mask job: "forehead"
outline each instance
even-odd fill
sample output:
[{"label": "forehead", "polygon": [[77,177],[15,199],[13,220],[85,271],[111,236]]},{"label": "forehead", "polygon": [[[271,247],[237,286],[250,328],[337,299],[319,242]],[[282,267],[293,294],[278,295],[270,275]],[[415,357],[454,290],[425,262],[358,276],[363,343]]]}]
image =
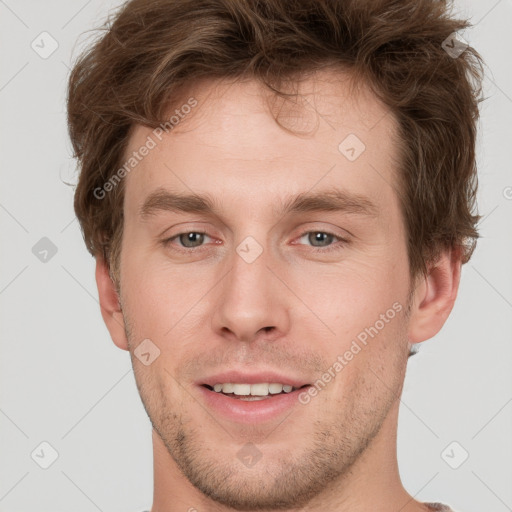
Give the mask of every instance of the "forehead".
[{"label": "forehead", "polygon": [[[374,195],[378,201],[391,202],[396,194],[396,123],[394,118],[368,89],[353,87],[347,76],[339,72],[319,72],[298,83],[298,95],[285,100],[277,97],[262,84],[254,80],[236,81],[207,81],[190,89],[182,104],[175,104],[168,118],[174,116],[172,129],[162,133],[139,125],[132,131],[125,157],[127,159],[151,139],[154,145],[127,176],[125,207],[140,207],[146,197],[157,189],[194,193],[215,193],[223,204],[236,203],[238,207],[266,208],[275,193],[281,200],[287,194],[298,194],[314,188],[316,192],[331,187],[341,188],[353,193]],[[182,107],[188,103],[194,108]]]}]

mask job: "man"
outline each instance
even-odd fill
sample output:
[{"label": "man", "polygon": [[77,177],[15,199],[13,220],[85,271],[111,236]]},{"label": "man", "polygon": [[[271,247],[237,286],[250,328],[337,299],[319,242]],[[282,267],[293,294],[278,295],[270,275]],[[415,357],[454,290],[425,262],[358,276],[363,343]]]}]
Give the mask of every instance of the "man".
[{"label": "man", "polygon": [[97,260],[96,277],[102,314],[115,345],[130,352],[139,393],[153,426],[154,464],[154,498],[152,512],[254,510],[381,512],[451,510],[442,504],[417,502],[402,486],[397,464],[396,439],[399,404],[408,358],[415,346],[437,334],[450,314],[457,294],[461,265],[469,260],[477,240],[475,138],[481,64],[477,52],[459,42],[455,33],[469,24],[449,17],[444,1],[250,0],[133,0],[122,7],[102,36],[77,62],[70,77],[68,107],[70,134],[81,169],[74,205],[88,248]]}]

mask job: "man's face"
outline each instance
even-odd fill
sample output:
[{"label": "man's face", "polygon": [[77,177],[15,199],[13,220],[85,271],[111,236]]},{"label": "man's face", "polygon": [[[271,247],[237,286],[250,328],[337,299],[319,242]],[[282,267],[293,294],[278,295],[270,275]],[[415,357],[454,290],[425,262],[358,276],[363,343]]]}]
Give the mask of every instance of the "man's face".
[{"label": "man's face", "polygon": [[[156,432],[182,472],[198,489],[218,502],[237,508],[285,507],[305,502],[346,472],[386,426],[403,382],[408,351],[406,312],[410,287],[405,232],[398,205],[394,118],[368,93],[352,98],[342,75],[323,74],[302,84],[302,107],[281,106],[281,122],[302,135],[281,129],[268,109],[263,87],[254,82],[204,84],[193,93],[198,103],[181,123],[159,141],[151,129],[138,126],[131,136],[127,157],[152,138],[158,143],[126,178],[124,227],[120,266],[120,294],[127,335],[140,394]],[[336,191],[350,199],[339,210],[304,201],[291,211],[284,208],[299,194],[314,195]],[[183,211],[171,205],[167,194],[209,196],[215,211]],[[146,367],[132,352],[147,338],[160,350],[160,355]],[[273,394],[281,388],[267,384],[284,384],[303,389]],[[242,385],[216,391],[221,383]],[[251,383],[255,396],[246,398]]]}]

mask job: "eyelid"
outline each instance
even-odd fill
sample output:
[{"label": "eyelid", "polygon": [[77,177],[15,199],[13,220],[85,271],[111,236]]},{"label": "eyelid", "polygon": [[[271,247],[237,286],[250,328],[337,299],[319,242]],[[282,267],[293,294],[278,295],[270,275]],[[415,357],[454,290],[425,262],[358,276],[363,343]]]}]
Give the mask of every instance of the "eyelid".
[{"label": "eyelid", "polygon": [[[333,236],[338,241],[330,245],[323,247],[317,247],[310,245],[309,246],[314,252],[325,253],[343,248],[345,246],[351,242],[348,239],[337,234],[330,230],[320,229],[307,229],[300,234],[297,238],[300,239],[306,235],[313,233],[321,233]],[[302,244],[293,244],[296,245],[304,245]]]},{"label": "eyelid", "polygon": [[309,233],[323,233],[331,235],[341,241],[344,241],[348,243],[350,239],[355,238],[349,230],[343,229],[328,222],[316,221],[309,221],[311,222],[306,222],[300,225],[302,228],[299,235],[293,239],[301,238],[305,235]]},{"label": "eyelid", "polygon": [[[204,230],[200,229],[188,229],[190,230],[181,231],[169,237],[163,238],[162,242],[165,246],[171,244],[171,242],[178,238],[182,235],[192,233],[205,235],[206,237],[213,238],[209,233]],[[200,249],[204,247],[204,245],[194,248],[190,248],[178,246],[178,249],[185,250],[183,251],[189,252],[195,249]]]},{"label": "eyelid", "polygon": [[[310,245],[309,246],[313,252],[324,253],[331,251],[340,249],[350,243],[348,239],[337,234],[331,230],[310,228],[308,229],[304,229],[294,240],[300,239],[311,233],[323,233],[334,237],[338,241],[330,245],[323,247],[318,247]],[[182,235],[192,233],[205,235],[206,237],[213,238],[206,230],[189,228],[190,229],[179,232],[170,237],[165,238],[161,243],[165,246],[171,245],[171,243]],[[180,252],[189,253],[207,249],[206,245],[201,245],[197,247],[186,248],[176,244],[175,249]],[[303,244],[297,244],[292,242],[293,245],[305,245]]]}]

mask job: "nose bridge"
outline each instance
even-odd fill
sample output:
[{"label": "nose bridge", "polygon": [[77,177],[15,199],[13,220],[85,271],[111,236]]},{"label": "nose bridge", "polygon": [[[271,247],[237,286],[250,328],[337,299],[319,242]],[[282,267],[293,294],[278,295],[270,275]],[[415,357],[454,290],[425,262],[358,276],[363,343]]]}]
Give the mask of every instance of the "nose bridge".
[{"label": "nose bridge", "polygon": [[216,311],[213,318],[214,330],[225,332],[226,329],[240,341],[251,341],[267,328],[273,327],[276,333],[288,329],[286,294],[280,293],[279,288],[280,283],[267,266],[273,267],[270,250],[266,249],[264,241],[259,242],[255,237],[247,236],[236,246],[231,258],[231,267],[220,288]]}]

